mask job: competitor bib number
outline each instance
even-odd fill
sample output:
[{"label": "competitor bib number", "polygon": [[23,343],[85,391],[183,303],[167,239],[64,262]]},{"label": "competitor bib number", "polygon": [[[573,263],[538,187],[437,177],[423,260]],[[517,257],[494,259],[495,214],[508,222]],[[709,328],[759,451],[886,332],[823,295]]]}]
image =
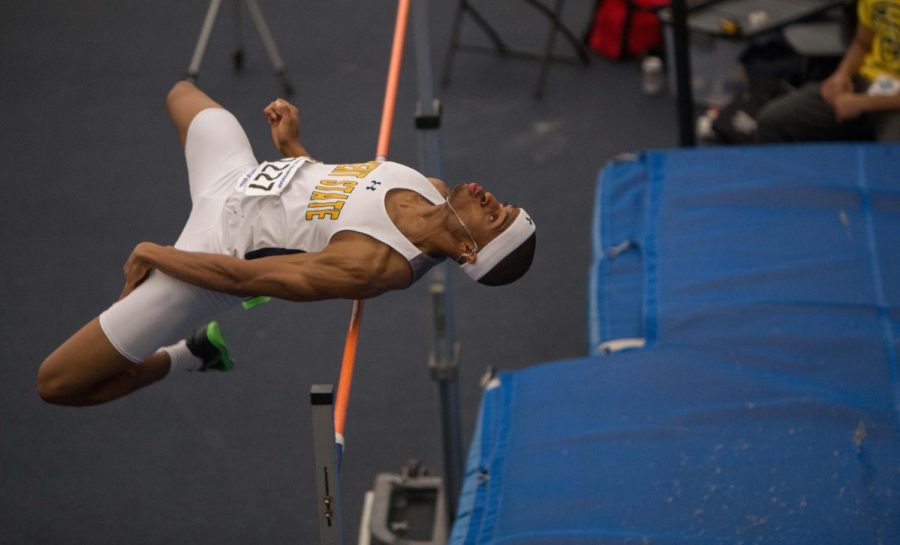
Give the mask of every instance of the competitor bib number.
[{"label": "competitor bib number", "polygon": [[249,196],[279,195],[287,185],[298,168],[308,160],[305,156],[296,158],[285,158],[280,160],[263,162],[257,167],[243,176],[237,186],[237,190]]}]

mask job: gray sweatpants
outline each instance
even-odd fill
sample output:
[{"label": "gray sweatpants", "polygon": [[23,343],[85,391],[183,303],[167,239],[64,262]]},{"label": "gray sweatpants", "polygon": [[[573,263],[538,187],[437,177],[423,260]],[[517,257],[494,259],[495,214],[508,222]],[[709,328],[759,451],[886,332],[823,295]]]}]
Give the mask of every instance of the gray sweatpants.
[{"label": "gray sweatpants", "polygon": [[[888,111],[868,112],[855,119],[840,123],[836,120],[833,109],[820,95],[820,84],[816,82],[807,84],[798,90],[778,98],[767,104],[758,114],[758,141],[765,143],[813,141],[858,140],[900,141],[900,111]],[[868,86],[868,82],[860,78],[853,82],[857,92],[863,92]]]}]

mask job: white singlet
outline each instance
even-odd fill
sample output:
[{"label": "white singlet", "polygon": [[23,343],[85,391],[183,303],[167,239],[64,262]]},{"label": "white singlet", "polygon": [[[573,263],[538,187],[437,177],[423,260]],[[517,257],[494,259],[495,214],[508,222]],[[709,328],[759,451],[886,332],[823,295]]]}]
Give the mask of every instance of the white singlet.
[{"label": "white singlet", "polygon": [[225,202],[220,225],[219,242],[224,254],[246,259],[295,252],[317,252],[325,248],[336,233],[346,230],[363,233],[393,248],[410,262],[415,282],[438,261],[420,252],[393,224],[385,207],[386,194],[395,188],[414,191],[435,205],[445,200],[428,179],[415,170],[397,163],[372,161],[358,164],[328,165],[301,158],[263,163],[244,175],[238,183],[237,190]]}]

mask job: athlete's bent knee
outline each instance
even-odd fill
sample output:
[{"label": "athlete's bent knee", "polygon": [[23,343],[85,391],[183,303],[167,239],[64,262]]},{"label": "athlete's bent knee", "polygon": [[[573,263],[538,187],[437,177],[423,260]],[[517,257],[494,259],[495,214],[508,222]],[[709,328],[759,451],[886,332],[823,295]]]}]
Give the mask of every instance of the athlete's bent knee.
[{"label": "athlete's bent knee", "polygon": [[47,403],[59,405],[67,405],[66,401],[69,397],[64,379],[58,376],[54,376],[54,373],[47,371],[46,360],[39,369],[37,379],[37,391],[40,398]]},{"label": "athlete's bent knee", "polygon": [[171,107],[173,103],[186,94],[201,91],[192,82],[185,80],[177,81],[168,92],[166,96],[166,102],[167,106]]},{"label": "athlete's bent knee", "polygon": [[63,372],[64,367],[53,361],[51,356],[46,359],[39,368],[37,375],[37,392],[40,398],[48,403],[58,405],[78,405],[83,387],[72,374]]}]

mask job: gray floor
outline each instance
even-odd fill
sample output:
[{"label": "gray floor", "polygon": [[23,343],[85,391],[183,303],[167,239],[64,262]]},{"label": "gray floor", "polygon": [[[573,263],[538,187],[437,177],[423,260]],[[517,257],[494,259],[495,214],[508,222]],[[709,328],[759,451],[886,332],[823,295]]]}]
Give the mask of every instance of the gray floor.
[{"label": "gray floor", "polygon": [[[351,305],[344,301],[299,305],[276,302],[251,312],[228,314],[221,321],[238,360],[238,370],[225,376],[177,375],[126,399],[91,409],[64,409],[43,404],[34,392],[37,365],[56,345],[113,301],[121,288],[121,266],[136,242],[172,242],[189,208],[183,157],[162,105],[165,91],[185,72],[207,5],[204,1],[6,2],[0,22],[0,170],[4,184],[0,222],[4,297],[0,373],[0,544],[316,543],[308,389],[312,383],[335,382]],[[456,323],[462,350],[461,393],[465,439],[470,436],[480,397],[478,377],[488,365],[512,369],[586,354],[586,291],[592,205],[596,173],[614,154],[676,144],[674,100],[641,96],[638,64],[595,58],[590,67],[555,65],[544,101],[531,98],[538,72],[534,63],[461,53],[456,60],[453,86],[440,92],[446,109],[442,135],[446,178],[452,183],[476,179],[502,197],[526,205],[541,229],[533,272],[515,286],[493,289],[473,285],[454,270]],[[317,157],[330,162],[369,160],[374,154],[395,5],[391,2],[296,2],[260,1],[296,87],[306,145]],[[355,542],[362,497],[377,472],[396,469],[411,456],[439,468],[438,406],[426,366],[430,340],[427,286],[423,284],[367,303],[348,423],[348,445],[343,480],[348,542]],[[222,11],[201,71],[200,85],[241,119],[261,159],[275,156],[260,109],[280,92],[256,35],[246,26],[246,69],[236,75],[230,64],[232,14]],[[547,28],[524,3],[505,0],[487,6],[496,26],[517,47],[538,48]],[[411,122],[416,92],[409,48],[391,151],[391,159],[417,165],[416,135]],[[453,2],[432,3],[433,56],[438,68],[446,50]],[[568,2],[566,19],[579,33],[585,25],[594,0]],[[469,22],[466,34],[471,41],[483,40]]]}]

